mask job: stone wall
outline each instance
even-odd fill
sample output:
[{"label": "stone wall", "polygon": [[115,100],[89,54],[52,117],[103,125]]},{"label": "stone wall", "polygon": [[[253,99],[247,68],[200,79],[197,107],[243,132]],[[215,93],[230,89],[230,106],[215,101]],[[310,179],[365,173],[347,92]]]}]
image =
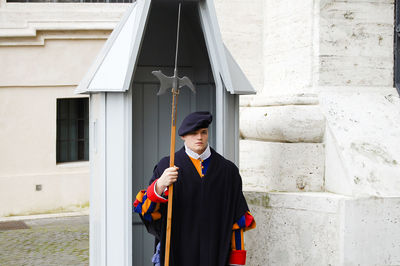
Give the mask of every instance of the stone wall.
[{"label": "stone wall", "polygon": [[[260,8],[255,14],[261,24],[257,28],[262,28],[263,38],[254,40],[262,43],[262,50],[258,56],[252,55],[255,62],[262,56],[263,84],[257,83],[258,96],[241,99],[241,137],[246,140],[261,141],[277,146],[276,141],[283,147],[291,143],[323,143],[330,148],[328,153],[323,152],[315,157],[326,157],[326,171],[322,177],[328,191],[349,195],[400,196],[400,168],[399,161],[400,147],[397,143],[400,135],[397,125],[400,119],[398,94],[393,87],[393,1],[299,1],[295,2],[266,0],[261,2],[255,2],[252,7],[234,2],[226,9],[223,1],[219,1],[218,12],[222,24],[221,28],[227,47],[236,36],[235,46],[246,47],[247,35],[233,33],[245,31],[251,21],[239,14],[254,14],[247,10],[253,10],[255,5]],[[259,179],[251,174],[246,179],[249,153],[255,149],[243,148],[242,156],[245,185]],[[259,72],[258,68],[240,62],[244,52],[237,49],[232,52],[246,72]],[[269,176],[268,171],[276,172],[264,162],[263,175]],[[241,24],[227,24],[225,17],[232,21],[237,17]],[[257,145],[250,141],[242,141],[242,145]],[[268,149],[266,143],[260,143],[259,149]],[[310,155],[304,151],[305,166]],[[293,158],[287,153],[288,159]],[[272,182],[266,181],[261,184]]]},{"label": "stone wall", "polygon": [[[261,46],[262,50],[252,58],[256,63],[262,57],[262,83],[255,83],[258,94],[252,97],[242,97],[240,113],[240,167],[247,199],[257,222],[257,229],[246,233],[249,265],[400,265],[398,239],[400,231],[397,225],[400,218],[398,207],[400,196],[400,126],[400,97],[393,85],[393,38],[394,0],[348,1],[323,0],[311,1],[282,1],[264,0],[253,4],[260,8],[256,14],[262,30]],[[242,43],[242,50],[236,49],[233,54],[246,73],[261,71],[239,59],[247,48],[241,34],[235,35],[235,30],[241,32],[251,20],[240,16],[255,8],[233,2],[227,8],[218,0],[217,11],[220,20],[241,21],[233,26],[222,23],[221,27],[224,40],[228,47],[234,38],[235,48]]]},{"label": "stone wall", "polygon": [[327,190],[332,192],[357,196],[400,197],[400,146],[399,142],[400,136],[400,130],[398,126],[400,122],[400,99],[395,89],[378,88],[375,92],[364,88],[356,92],[353,87],[320,92],[321,106],[327,121],[326,152],[326,170],[325,177]]},{"label": "stone wall", "polygon": [[386,87],[393,87],[393,44],[394,0],[379,0],[361,1],[353,0],[347,1],[319,0],[315,8],[316,15],[315,19],[318,26],[318,31],[314,31],[318,46],[318,52],[315,61],[315,71],[314,86],[345,86]]},{"label": "stone wall", "polygon": [[[400,147],[398,140],[400,136],[399,127],[395,126],[400,120],[400,101],[398,93],[393,87],[393,38],[394,4],[392,0],[386,1],[320,1],[318,6],[319,14],[318,18],[319,24],[319,55],[316,61],[314,85],[317,89],[321,104],[321,108],[327,120],[328,135],[326,140],[327,146],[326,189],[330,191],[349,195],[400,196]],[[338,166],[342,171],[337,171]],[[337,160],[341,161],[339,166]]]},{"label": "stone wall", "polygon": [[248,78],[257,91],[261,91],[263,87],[263,57],[261,56],[263,52],[263,32],[264,22],[263,9],[264,7],[263,0],[248,0],[244,1],[238,0],[216,0],[215,3],[218,20],[220,28],[225,44]]}]

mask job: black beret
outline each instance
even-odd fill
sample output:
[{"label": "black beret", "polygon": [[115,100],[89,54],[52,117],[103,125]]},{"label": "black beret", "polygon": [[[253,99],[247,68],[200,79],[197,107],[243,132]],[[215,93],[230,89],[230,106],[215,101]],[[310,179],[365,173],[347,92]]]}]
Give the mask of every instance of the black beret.
[{"label": "black beret", "polygon": [[208,128],[209,125],[212,121],[212,114],[207,111],[201,111],[197,112],[194,112],[185,117],[178,131],[179,136],[183,136],[189,133],[197,130],[201,128]]}]

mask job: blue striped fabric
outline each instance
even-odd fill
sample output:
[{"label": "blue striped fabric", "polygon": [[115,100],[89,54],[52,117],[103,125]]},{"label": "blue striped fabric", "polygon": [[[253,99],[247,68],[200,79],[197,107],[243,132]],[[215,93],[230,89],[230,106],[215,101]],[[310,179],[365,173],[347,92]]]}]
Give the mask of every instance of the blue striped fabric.
[{"label": "blue striped fabric", "polygon": [[236,230],[234,231],[235,237],[235,244],[236,250],[242,250],[241,243],[241,230]]},{"label": "blue striped fabric", "polygon": [[207,171],[210,161],[210,158],[212,157],[208,157],[207,159],[202,162],[202,166],[203,166],[202,170],[202,174],[205,175]]},{"label": "blue striped fabric", "polygon": [[241,216],[241,217],[237,222],[238,226],[241,228],[247,227],[246,226],[245,220],[246,222],[245,217],[245,215]]}]

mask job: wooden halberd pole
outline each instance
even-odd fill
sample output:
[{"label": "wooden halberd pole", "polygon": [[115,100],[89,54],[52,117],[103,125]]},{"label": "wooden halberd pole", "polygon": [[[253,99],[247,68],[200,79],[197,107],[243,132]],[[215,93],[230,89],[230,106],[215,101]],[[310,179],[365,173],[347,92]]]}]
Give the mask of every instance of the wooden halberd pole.
[{"label": "wooden halberd pole", "polygon": [[[165,260],[164,265],[169,266],[169,261],[171,238],[172,211],[173,201],[173,184],[170,184],[168,190],[168,205],[167,216],[166,235],[165,256]],[[170,167],[174,167],[175,147],[176,125],[177,110],[177,106],[179,91],[172,89],[173,98],[172,103],[171,126],[171,130],[170,153]]]}]

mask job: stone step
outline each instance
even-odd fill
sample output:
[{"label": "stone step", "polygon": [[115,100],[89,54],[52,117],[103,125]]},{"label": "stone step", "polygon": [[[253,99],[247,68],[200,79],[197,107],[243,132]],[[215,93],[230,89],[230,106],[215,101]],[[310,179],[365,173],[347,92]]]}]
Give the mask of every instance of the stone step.
[{"label": "stone step", "polygon": [[277,193],[247,192],[245,195],[250,209],[256,220],[257,226],[254,230],[246,232],[245,241],[245,245],[248,253],[247,258],[247,265],[338,265],[340,257],[339,233],[340,225],[339,213],[340,205],[340,201],[345,197],[327,193],[314,193],[310,192],[300,193]]},{"label": "stone step", "polygon": [[247,252],[247,265],[400,265],[400,226],[400,197],[384,198],[356,198],[325,192],[245,192],[245,196],[257,224],[257,228],[245,233],[245,245]]},{"label": "stone step", "polygon": [[250,139],[257,139],[266,141],[285,142],[289,142],[294,143],[298,142],[317,143],[322,143],[325,131],[325,119],[318,105],[284,105],[282,106],[271,106],[241,107],[240,110],[240,133],[243,138]]}]

